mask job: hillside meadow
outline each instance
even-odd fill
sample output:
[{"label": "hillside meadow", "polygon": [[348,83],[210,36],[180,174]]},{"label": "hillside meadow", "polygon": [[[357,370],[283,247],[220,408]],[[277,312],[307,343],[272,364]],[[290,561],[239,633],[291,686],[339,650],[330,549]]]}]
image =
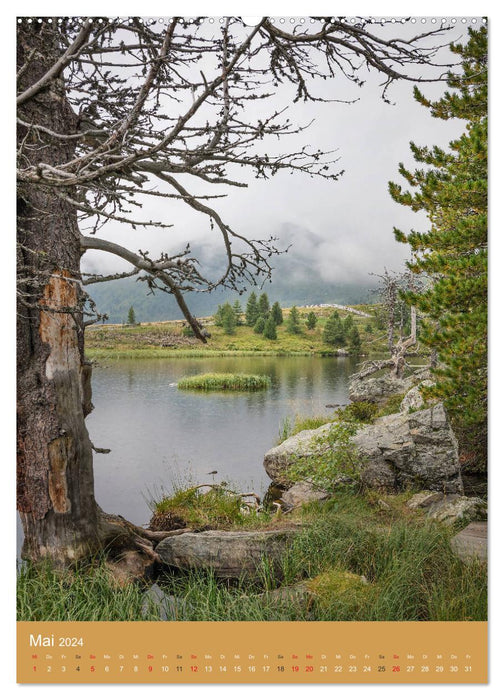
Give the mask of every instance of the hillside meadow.
[{"label": "hillside meadow", "polygon": [[[320,356],[337,354],[338,348],[323,341],[323,331],[329,317],[335,309],[328,307],[299,307],[301,332],[295,334],[288,331],[287,324],[289,309],[283,309],[284,322],[277,327],[277,340],[269,340],[246,325],[239,325],[232,334],[227,334],[222,327],[216,326],[213,317],[199,319],[210,335],[205,345],[189,334],[186,321],[174,321],[143,323],[135,325],[99,324],[86,328],[86,352],[89,358],[103,359],[185,357],[252,355],[316,355]],[[351,308],[368,313],[372,317],[367,317],[351,314],[361,339],[361,355],[379,354],[387,352],[386,331],[380,326],[376,306],[360,305]],[[317,324],[313,330],[307,329],[306,320],[310,310],[317,316]],[[340,319],[344,320],[349,314],[339,310]]]}]

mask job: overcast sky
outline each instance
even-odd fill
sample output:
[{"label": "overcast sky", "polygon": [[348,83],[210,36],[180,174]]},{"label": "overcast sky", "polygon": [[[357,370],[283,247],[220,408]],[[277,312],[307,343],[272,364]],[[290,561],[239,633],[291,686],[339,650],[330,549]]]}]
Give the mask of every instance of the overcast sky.
[{"label": "overcast sky", "polygon": [[[384,267],[397,271],[408,256],[408,246],[394,242],[393,228],[426,230],[427,220],[392,201],[386,188],[389,180],[404,184],[398,173],[398,162],[413,166],[408,143],[445,146],[462,132],[464,124],[456,120],[446,121],[432,118],[428,110],[413,99],[413,83],[405,81],[393,84],[387,96],[394,104],[388,104],[381,99],[381,77],[366,71],[362,75],[367,83],[360,89],[342,77],[317,83],[313,92],[327,98],[359,101],[353,104],[329,103],[307,103],[292,105],[291,120],[303,123],[315,120],[308,131],[291,138],[275,148],[284,151],[308,143],[313,147],[328,150],[338,149],[338,168],[346,171],[337,183],[282,171],[268,181],[247,177],[240,169],[240,177],[248,182],[248,189],[230,189],[227,199],[218,201],[218,211],[234,229],[252,239],[278,235],[283,245],[292,244],[299,253],[305,250],[316,274],[328,282],[367,281],[370,272],[381,272]],[[211,232],[207,217],[183,205],[156,198],[150,201],[139,218],[159,218],[174,225],[170,230],[134,231],[123,225],[110,223],[98,234],[134,249],[148,249],[152,255],[165,251],[173,252],[187,243],[206,244],[210,250],[219,243],[217,233]],[[91,252],[85,254],[83,269],[105,272],[127,269],[124,263],[109,255]],[[419,20],[416,26],[396,24],[380,30],[399,35],[426,30]],[[279,107],[291,104],[294,96],[293,88],[287,85],[279,88],[276,99]],[[467,37],[467,27],[460,20],[442,42]],[[422,91],[433,97],[442,94],[445,84],[421,84]],[[322,239],[315,252],[307,243],[306,231]],[[253,103],[253,116],[257,116],[262,105]],[[450,61],[454,56],[446,51],[442,58]]]}]

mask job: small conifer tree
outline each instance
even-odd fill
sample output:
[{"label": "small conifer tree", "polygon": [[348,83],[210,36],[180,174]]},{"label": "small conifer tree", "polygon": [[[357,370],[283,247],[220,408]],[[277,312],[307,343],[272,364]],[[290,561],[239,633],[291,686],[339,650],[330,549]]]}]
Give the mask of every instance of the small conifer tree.
[{"label": "small conifer tree", "polygon": [[266,293],[262,293],[258,300],[258,304],[259,314],[267,318],[270,310],[270,305],[268,297]]},{"label": "small conifer tree", "polygon": [[313,311],[310,311],[307,317],[306,321],[306,325],[309,330],[313,330],[316,326],[317,322],[317,317]]},{"label": "small conifer tree", "polygon": [[328,319],[325,326],[322,337],[323,341],[333,346],[344,345],[345,341],[345,334],[342,322],[337,311],[334,311]]},{"label": "small conifer tree", "polygon": [[275,321],[276,325],[281,325],[283,322],[283,315],[281,307],[278,301],[276,301],[273,305],[271,311],[273,317]]},{"label": "small conifer tree", "polygon": [[136,319],[134,309],[131,305],[128,312],[128,316],[127,323],[130,325],[136,325]]},{"label": "small conifer tree", "polygon": [[293,306],[290,310],[287,322],[287,329],[289,333],[294,334],[301,334],[301,328],[299,312],[296,306]]},{"label": "small conifer tree", "polygon": [[231,335],[235,333],[237,322],[236,315],[234,310],[232,306],[228,303],[223,305],[221,314],[222,324],[223,329],[226,334]]},{"label": "small conifer tree", "polygon": [[342,323],[343,323],[343,327],[346,339],[350,337],[349,336],[351,330],[354,326],[354,321],[351,315],[352,314],[348,314],[345,318]]},{"label": "small conifer tree", "polygon": [[265,323],[263,334],[264,337],[270,340],[276,340],[277,338],[276,323],[274,318],[271,312]]},{"label": "small conifer tree", "polygon": [[361,352],[361,340],[359,332],[356,326],[353,323],[347,337],[348,345],[348,349],[351,355],[359,355]]},{"label": "small conifer tree", "polygon": [[214,315],[214,322],[216,326],[222,326],[222,315],[223,309],[222,305],[218,305],[216,313]]},{"label": "small conifer tree", "polygon": [[266,320],[263,316],[259,316],[255,324],[253,329],[255,333],[260,334],[262,334],[264,330],[266,324]]},{"label": "small conifer tree", "polygon": [[246,317],[246,324],[253,327],[255,324],[259,316],[259,311],[257,297],[254,291],[253,293],[252,291],[247,302],[245,315]]},{"label": "small conifer tree", "polygon": [[236,317],[236,322],[237,326],[242,326],[243,324],[243,318],[242,320],[243,311],[239,300],[238,299],[234,302],[233,307],[232,307]]}]

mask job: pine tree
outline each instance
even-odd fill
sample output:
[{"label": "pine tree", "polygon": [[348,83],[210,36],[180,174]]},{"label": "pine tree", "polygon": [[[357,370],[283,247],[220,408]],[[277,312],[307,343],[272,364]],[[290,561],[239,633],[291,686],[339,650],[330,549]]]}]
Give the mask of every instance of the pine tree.
[{"label": "pine tree", "polygon": [[283,315],[281,307],[278,301],[276,301],[273,305],[271,311],[272,314],[275,321],[276,325],[281,325],[283,322]]},{"label": "pine tree", "polygon": [[246,324],[253,327],[255,324],[259,316],[259,311],[256,293],[252,291],[247,302],[245,315],[246,317]]},{"label": "pine tree", "polygon": [[322,336],[323,341],[334,346],[341,346],[345,344],[345,334],[342,322],[337,311],[334,311],[328,319],[325,326]]},{"label": "pine tree", "polygon": [[229,303],[225,303],[222,308],[221,314],[222,326],[226,334],[231,335],[235,333],[237,322],[236,316],[235,312],[233,308]]},{"label": "pine tree", "polygon": [[293,306],[290,310],[287,322],[287,331],[292,334],[301,334],[301,328],[300,321],[299,312],[296,306]]},{"label": "pine tree", "polygon": [[243,320],[242,318],[243,312],[239,299],[238,299],[234,302],[233,307],[232,307],[236,317],[236,322],[237,326],[242,326],[243,324]]},{"label": "pine tree", "polygon": [[352,317],[349,313],[345,318],[342,323],[344,332],[346,338],[349,338],[350,334],[351,331],[354,326],[354,322]]},{"label": "pine tree", "polygon": [[309,330],[313,330],[316,326],[317,322],[317,317],[313,311],[310,311],[307,317],[306,321],[306,325]]},{"label": "pine tree", "polygon": [[263,334],[264,337],[270,340],[277,340],[277,334],[276,327],[277,325],[274,318],[271,312],[265,323]]},{"label": "pine tree", "polygon": [[361,352],[361,340],[359,332],[354,323],[347,334],[347,343],[348,349],[351,355],[359,355]]},{"label": "pine tree", "polygon": [[259,298],[258,301],[259,314],[267,318],[270,310],[270,306],[268,297],[266,293],[262,293]]},{"label": "pine tree", "polygon": [[264,330],[266,324],[266,320],[263,316],[259,316],[257,319],[253,329],[254,332],[258,334],[262,334]]},{"label": "pine tree", "polygon": [[214,322],[216,326],[222,326],[222,317],[223,309],[222,305],[218,305],[217,310],[213,317],[214,318]]},{"label": "pine tree", "polygon": [[136,319],[134,310],[133,306],[130,306],[128,313],[127,323],[130,325],[136,325]]},{"label": "pine tree", "polygon": [[425,211],[432,225],[426,233],[412,232],[406,235],[395,228],[396,239],[410,245],[414,260],[408,265],[413,272],[427,274],[432,282],[426,291],[404,295],[408,302],[415,305],[425,317],[419,338],[437,354],[440,363],[433,369],[437,384],[429,393],[442,399],[455,422],[461,446],[480,457],[480,468],[486,452],[487,384],[487,30],[484,26],[478,30],[469,29],[470,37],[466,45],[451,45],[452,51],[462,57],[463,76],[449,75],[448,84],[453,90],[445,92],[440,100],[431,102],[415,88],[415,99],[430,109],[432,117],[444,119],[459,118],[467,121],[463,134],[451,143],[448,151],[435,146],[431,149],[410,144],[416,161],[429,167],[409,172],[401,163],[399,171],[414,190],[403,192],[400,186],[389,182],[389,190],[394,200],[416,211]]}]

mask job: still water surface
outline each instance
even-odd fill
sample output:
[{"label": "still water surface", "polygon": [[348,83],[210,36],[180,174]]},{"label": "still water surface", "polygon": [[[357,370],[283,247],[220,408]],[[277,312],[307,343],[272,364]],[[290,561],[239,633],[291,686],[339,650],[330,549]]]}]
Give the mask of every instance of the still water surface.
[{"label": "still water surface", "polygon": [[[97,501],[106,512],[118,513],[138,524],[148,523],[150,515],[148,501],[151,496],[172,492],[174,486],[225,480],[240,489],[252,489],[262,495],[270,484],[262,465],[264,453],[276,443],[283,420],[296,415],[330,415],[333,411],[325,405],[348,403],[348,377],[354,369],[354,361],[348,358],[274,357],[221,358],[171,359],[118,361],[106,367],[96,367],[93,374],[93,401],[95,409],[87,420],[91,440],[97,447],[110,448],[111,454],[95,454],[95,489]],[[273,384],[269,390],[247,393],[204,393],[178,390],[176,384],[180,377],[204,372],[238,372],[270,375]],[[214,469],[218,474],[208,476]]]}]

